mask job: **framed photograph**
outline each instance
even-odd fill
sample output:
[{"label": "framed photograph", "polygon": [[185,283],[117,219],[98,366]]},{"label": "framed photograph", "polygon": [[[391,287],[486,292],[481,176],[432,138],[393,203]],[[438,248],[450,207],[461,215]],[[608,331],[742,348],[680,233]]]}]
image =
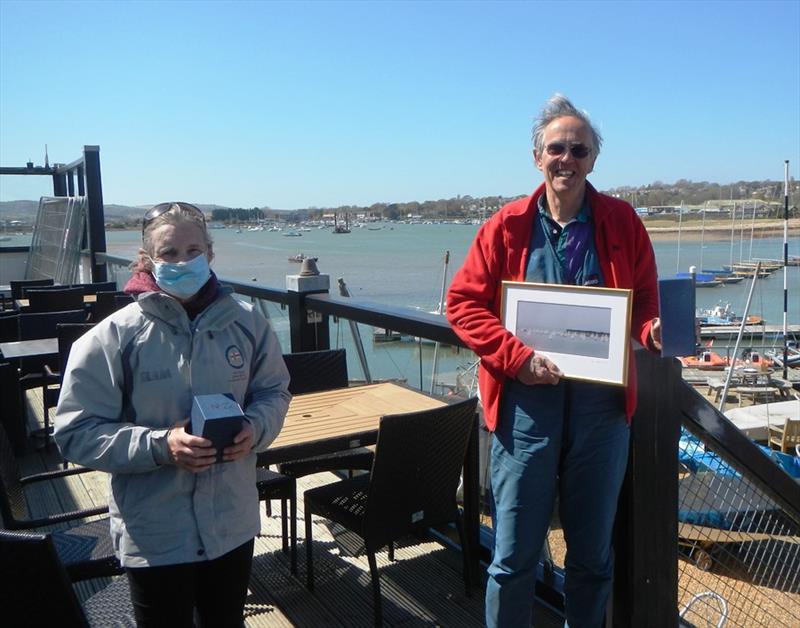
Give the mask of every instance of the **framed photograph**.
[{"label": "framed photograph", "polygon": [[627,381],[631,309],[631,290],[567,285],[504,281],[502,285],[501,315],[504,326],[525,344],[553,361],[568,378],[625,386]]}]

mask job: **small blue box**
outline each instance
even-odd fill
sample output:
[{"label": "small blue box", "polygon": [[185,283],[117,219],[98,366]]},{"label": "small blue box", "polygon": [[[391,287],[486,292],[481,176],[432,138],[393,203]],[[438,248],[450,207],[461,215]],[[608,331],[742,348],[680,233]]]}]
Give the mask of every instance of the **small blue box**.
[{"label": "small blue box", "polygon": [[244,419],[244,414],[240,406],[232,397],[225,394],[194,395],[191,413],[191,433],[210,440],[217,451],[217,461],[222,461],[222,450],[232,444],[235,436],[241,431]]},{"label": "small blue box", "polygon": [[693,356],[696,351],[697,342],[695,326],[695,288],[691,278],[667,278],[658,280],[660,320],[661,324],[662,346],[661,357]]}]

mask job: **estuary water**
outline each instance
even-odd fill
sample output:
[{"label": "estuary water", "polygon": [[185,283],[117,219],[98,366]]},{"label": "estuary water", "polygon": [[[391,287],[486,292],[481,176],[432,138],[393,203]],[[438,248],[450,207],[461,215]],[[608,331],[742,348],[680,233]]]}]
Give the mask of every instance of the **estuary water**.
[{"label": "estuary water", "polygon": [[[284,288],[286,275],[299,273],[300,264],[288,262],[288,257],[301,253],[318,258],[319,271],[330,276],[332,293],[337,293],[337,279],[343,278],[353,298],[432,311],[438,306],[443,279],[445,251],[451,252],[446,284],[460,266],[477,231],[477,226],[446,224],[382,224],[353,229],[350,234],[335,234],[329,229],[312,229],[297,237],[287,237],[280,231],[213,230],[215,258],[212,266],[220,277],[256,282],[271,287]],[[717,268],[742,258],[782,258],[782,237],[768,237],[741,241],[682,242],[679,249],[676,241],[655,241],[654,245],[660,277],[667,277],[694,264],[698,268]],[[371,327],[359,325],[372,377],[404,379],[427,390],[431,387],[433,346],[414,342],[373,343]],[[749,313],[761,315],[771,324],[781,324],[783,313],[783,277],[781,269],[768,278],[757,280]],[[436,388],[456,386],[456,379],[470,379],[469,369],[476,360],[470,351],[441,348],[437,354]],[[738,315],[744,311],[751,280],[746,279],[738,284],[696,290],[697,306],[703,308],[728,303]],[[107,232],[107,248],[110,254],[133,259],[140,244],[140,231]],[[339,321],[331,325],[331,345],[347,347],[351,379],[364,376],[358,362],[347,321]],[[789,267],[789,323],[800,323],[800,267]],[[272,305],[269,312],[284,347],[288,351],[288,322],[285,312]],[[796,238],[790,242],[790,255],[800,255],[800,242]]]},{"label": "estuary water", "polygon": [[[318,258],[317,264],[321,272],[331,276],[332,291],[336,290],[336,280],[343,277],[353,297],[434,311],[438,305],[442,282],[444,254],[450,251],[450,261],[447,282],[461,265],[478,228],[472,225],[431,224],[385,224],[379,228],[354,228],[350,234],[335,234],[329,229],[312,229],[297,237],[284,237],[281,232],[218,229],[212,231],[216,258],[212,265],[219,276],[254,281],[272,287],[285,287],[285,275],[299,272],[299,264],[288,262],[288,257],[299,253]],[[704,242],[682,241],[679,251],[677,241],[655,241],[654,245],[660,277],[669,277],[694,265],[698,268],[720,268],[725,264],[745,258],[782,258],[782,237],[768,237],[744,242],[718,241]],[[771,324],[781,324],[783,308],[783,278],[780,269],[770,277],[757,282],[750,313],[762,315]],[[738,284],[697,290],[697,307],[710,307],[727,301],[738,314],[744,310],[750,283],[748,279]],[[133,259],[140,244],[140,231],[112,231],[107,233],[107,246],[109,253]],[[789,267],[789,321],[800,323],[800,267]],[[790,255],[800,255],[800,239],[790,240]]]}]

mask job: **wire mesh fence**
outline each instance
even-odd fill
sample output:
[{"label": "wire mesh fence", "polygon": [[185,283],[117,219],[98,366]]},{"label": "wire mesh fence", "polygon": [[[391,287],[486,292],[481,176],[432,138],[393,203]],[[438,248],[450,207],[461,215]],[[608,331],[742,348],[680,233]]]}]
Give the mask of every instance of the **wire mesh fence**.
[{"label": "wire mesh fence", "polygon": [[[797,626],[800,615],[800,523],[783,510],[780,506],[703,442],[684,431],[680,439],[679,452],[680,463],[678,518],[679,576],[679,614],[684,624],[695,626]],[[762,455],[773,455],[764,447]]]}]

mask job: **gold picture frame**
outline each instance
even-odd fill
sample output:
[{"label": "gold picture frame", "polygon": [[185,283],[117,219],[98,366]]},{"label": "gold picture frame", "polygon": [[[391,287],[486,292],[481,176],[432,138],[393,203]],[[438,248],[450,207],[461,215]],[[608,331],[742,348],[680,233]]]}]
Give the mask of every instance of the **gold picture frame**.
[{"label": "gold picture frame", "polygon": [[632,299],[632,290],[626,289],[503,281],[501,293],[501,319],[505,327],[537,353],[548,357],[559,367],[567,378],[623,386],[627,385]]}]

